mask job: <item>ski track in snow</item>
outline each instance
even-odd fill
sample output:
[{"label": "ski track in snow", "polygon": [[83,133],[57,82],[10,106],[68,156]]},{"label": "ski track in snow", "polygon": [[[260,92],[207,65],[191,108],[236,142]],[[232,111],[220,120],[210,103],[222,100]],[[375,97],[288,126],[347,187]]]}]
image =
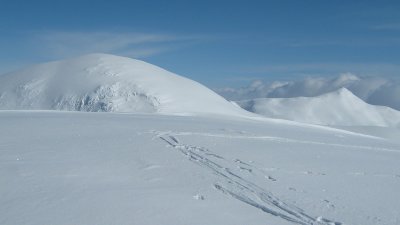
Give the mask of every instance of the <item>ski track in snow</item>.
[{"label": "ski track in snow", "polygon": [[[246,163],[239,159],[237,159],[232,162],[219,155],[212,152],[208,149],[203,147],[189,145],[181,143],[173,134],[165,132],[159,132],[156,136],[171,147],[177,150],[190,160],[198,165],[211,171],[217,176],[219,181],[213,184],[215,189],[242,202],[261,210],[266,213],[283,219],[290,222],[303,225],[341,225],[342,223],[326,219],[322,217],[315,217],[308,214],[301,209],[293,205],[286,203],[265,189],[235,173],[233,168],[238,168],[252,173],[251,165]],[[264,176],[270,180],[276,181],[276,179],[269,176]],[[237,164],[244,165],[238,167]],[[259,170],[259,169],[255,167],[253,168]]]},{"label": "ski track in snow", "polygon": [[163,134],[168,135],[175,135],[172,137],[177,138],[174,136],[192,136],[192,135],[196,136],[213,137],[219,138],[242,139],[248,139],[265,140],[286,143],[308,144],[317,145],[340,147],[352,148],[358,150],[381,151],[389,152],[400,153],[400,149],[395,149],[380,147],[376,147],[359,145],[341,144],[325,142],[310,141],[306,141],[280,137],[268,136],[244,135],[236,135],[222,134],[212,133],[190,132],[183,132],[161,131],[151,131],[149,132],[143,132],[146,133],[161,135]]}]

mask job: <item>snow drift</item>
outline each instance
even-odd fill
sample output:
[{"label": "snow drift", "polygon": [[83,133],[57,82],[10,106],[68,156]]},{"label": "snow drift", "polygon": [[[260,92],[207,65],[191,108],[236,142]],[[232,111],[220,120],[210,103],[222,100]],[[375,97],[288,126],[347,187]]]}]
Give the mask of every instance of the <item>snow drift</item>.
[{"label": "snow drift", "polygon": [[388,107],[371,105],[366,103],[344,87],[336,91],[315,97],[278,98],[262,98],[237,102],[240,106],[249,111],[270,117],[286,119],[296,121],[323,125],[346,126],[377,126],[400,127],[400,112],[392,109]]},{"label": "snow drift", "polygon": [[104,54],[91,54],[76,58],[42,64],[19,71],[0,76],[0,109],[49,110],[83,111],[102,112],[129,112],[175,114],[193,114],[200,113],[223,114],[245,114],[245,111],[233,105],[220,96],[197,82],[187,79],[145,62],[124,57]]}]

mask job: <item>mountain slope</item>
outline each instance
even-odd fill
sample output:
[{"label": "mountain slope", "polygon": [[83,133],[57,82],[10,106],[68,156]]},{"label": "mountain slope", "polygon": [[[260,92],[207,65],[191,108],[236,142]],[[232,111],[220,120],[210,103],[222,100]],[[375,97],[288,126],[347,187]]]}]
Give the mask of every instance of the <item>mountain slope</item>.
[{"label": "mountain slope", "polygon": [[399,194],[400,184],[399,164],[400,156],[400,145],[381,139],[334,129],[275,120],[257,121],[245,119],[147,114],[129,114],[44,111],[0,111],[0,224],[59,225],[82,224],[89,225],[132,224],[149,225],[157,224],[192,225],[216,224],[221,225],[263,225],[267,224],[280,225],[299,224],[303,225],[376,224],[397,225],[400,214]]},{"label": "mountain slope", "polygon": [[201,113],[224,114],[247,114],[243,110],[235,106],[199,83],[177,75],[156,66],[141,61],[128,58],[104,54],[91,54],[72,59],[41,64],[19,71],[0,76],[0,109],[53,110],[82,111],[127,112],[138,112],[143,113],[152,112],[172,114],[191,114]]},{"label": "mountain slope", "polygon": [[350,126],[378,126],[399,127],[400,121],[400,112],[387,107],[370,105],[361,100],[345,88],[342,88],[336,91],[315,97],[278,98],[264,98],[237,102],[240,106],[249,111],[269,117],[285,119],[302,122],[325,125]]}]

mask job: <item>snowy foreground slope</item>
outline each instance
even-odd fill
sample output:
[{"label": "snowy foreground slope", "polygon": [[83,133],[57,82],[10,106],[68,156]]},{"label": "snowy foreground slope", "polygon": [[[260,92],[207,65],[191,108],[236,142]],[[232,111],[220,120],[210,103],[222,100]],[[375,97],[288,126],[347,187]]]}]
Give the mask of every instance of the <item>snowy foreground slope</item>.
[{"label": "snowy foreground slope", "polygon": [[210,116],[204,117],[133,114],[37,111],[0,111],[0,224],[60,225],[79,224],[92,225],[125,224],[156,224],[193,225],[216,224],[220,225],[267,224],[363,224],[400,224],[400,146],[383,139],[333,129],[278,120],[252,120],[243,118]]},{"label": "snowy foreground slope", "polygon": [[400,128],[400,112],[388,107],[371,105],[366,103],[344,87],[336,91],[315,97],[278,98],[264,98],[242,101],[237,102],[240,106],[249,111],[269,117],[285,119],[301,122],[316,124],[336,126],[369,126],[392,127]]},{"label": "snowy foreground slope", "polygon": [[[0,224],[64,225],[77,224],[87,225],[132,224],[142,225],[165,224],[182,225],[305,224],[337,225],[342,224],[400,224],[400,218],[400,144],[397,133],[386,128],[384,133],[375,126],[392,126],[395,130],[397,114],[384,108],[372,108],[361,103],[344,90],[316,101],[311,106],[339,101],[323,113],[315,112],[325,121],[335,121],[330,125],[364,125],[373,124],[375,128],[351,126],[351,130],[391,138],[385,139],[331,128],[257,116],[234,105],[200,84],[141,61],[104,54],[92,54],[76,58],[43,64],[0,76]],[[340,116],[333,114],[335,107],[341,109]],[[288,110],[302,110],[294,104]],[[358,115],[351,114],[355,110]]]},{"label": "snowy foreground slope", "polygon": [[106,112],[130,112],[172,114],[195,114],[202,113],[244,115],[245,111],[233,105],[220,96],[197,82],[177,75],[145,62],[129,58],[105,54],[90,54],[75,58],[42,64],[0,76],[0,109],[47,110],[56,110]]}]

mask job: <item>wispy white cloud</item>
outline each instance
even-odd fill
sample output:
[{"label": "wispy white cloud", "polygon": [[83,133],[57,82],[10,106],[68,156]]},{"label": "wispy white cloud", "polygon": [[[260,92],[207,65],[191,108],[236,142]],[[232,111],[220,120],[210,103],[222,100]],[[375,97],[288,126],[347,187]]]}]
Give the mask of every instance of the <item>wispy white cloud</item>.
[{"label": "wispy white cloud", "polygon": [[386,24],[381,24],[373,26],[370,28],[377,30],[400,30],[400,23],[388,23]]},{"label": "wispy white cloud", "polygon": [[45,32],[35,32],[30,41],[32,45],[37,46],[35,50],[43,55],[62,58],[90,53],[97,52],[117,54],[139,58],[143,58],[163,53],[178,47],[184,43],[195,43],[206,37],[204,36],[194,36],[163,34],[143,33],[121,32],[101,32],[97,31],[93,32],[47,31]]},{"label": "wispy white cloud", "polygon": [[[199,34],[181,34],[142,32],[112,31],[69,31],[51,30],[39,31],[26,31],[19,33],[13,42],[0,40],[0,48],[4,50],[0,54],[0,74],[2,74],[16,69],[43,62],[67,58],[92,53],[108,53],[140,59],[145,59],[149,57],[185,49],[204,42],[214,41],[218,41],[222,38],[218,36]],[[12,52],[11,57],[9,52]]]},{"label": "wispy white cloud", "polygon": [[291,64],[290,63],[286,64],[267,64],[258,66],[244,67],[239,70],[243,73],[257,74],[276,74],[299,75],[321,75],[336,74],[345,72],[349,72],[359,74],[363,74],[369,76],[379,75],[394,76],[398,76],[400,73],[400,64],[388,63],[295,63]]},{"label": "wispy white cloud", "polygon": [[124,56],[128,56],[134,58],[144,58],[156,55],[161,54],[165,52],[171,51],[175,48],[171,47],[167,47],[157,46],[155,47],[135,48],[131,49],[121,50],[116,53],[119,55]]}]

